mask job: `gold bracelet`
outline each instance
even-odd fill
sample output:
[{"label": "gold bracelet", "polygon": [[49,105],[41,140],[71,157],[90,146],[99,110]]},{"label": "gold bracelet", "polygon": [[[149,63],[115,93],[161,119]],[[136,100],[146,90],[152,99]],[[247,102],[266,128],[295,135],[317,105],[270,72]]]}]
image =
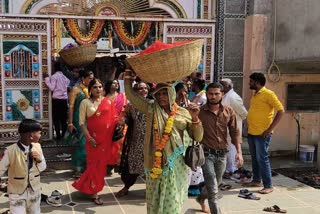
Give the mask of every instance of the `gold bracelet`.
[{"label": "gold bracelet", "polygon": [[73,125],[73,123],[68,123],[68,127],[74,126]]}]

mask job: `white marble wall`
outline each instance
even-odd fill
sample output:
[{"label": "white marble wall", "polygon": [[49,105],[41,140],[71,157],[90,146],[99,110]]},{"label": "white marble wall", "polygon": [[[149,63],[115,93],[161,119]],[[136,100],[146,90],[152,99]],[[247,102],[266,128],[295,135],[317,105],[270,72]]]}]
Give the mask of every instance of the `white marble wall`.
[{"label": "white marble wall", "polygon": [[184,9],[187,15],[187,18],[192,19],[196,19],[197,17],[197,0],[178,0],[178,2]]},{"label": "white marble wall", "polygon": [[26,1],[27,0],[10,0],[9,3],[9,13],[14,14],[19,14],[23,5]]}]

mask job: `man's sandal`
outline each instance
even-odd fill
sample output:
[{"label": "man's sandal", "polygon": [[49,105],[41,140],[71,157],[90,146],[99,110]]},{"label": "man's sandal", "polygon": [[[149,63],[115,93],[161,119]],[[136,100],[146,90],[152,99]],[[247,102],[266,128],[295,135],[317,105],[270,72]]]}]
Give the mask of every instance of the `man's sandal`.
[{"label": "man's sandal", "polygon": [[97,205],[103,205],[103,203],[102,199],[98,196],[93,198],[92,197],[92,201]]},{"label": "man's sandal", "polygon": [[271,207],[266,207],[262,210],[268,212],[283,213],[287,213],[287,210],[283,209],[282,210],[279,206],[275,205]]}]

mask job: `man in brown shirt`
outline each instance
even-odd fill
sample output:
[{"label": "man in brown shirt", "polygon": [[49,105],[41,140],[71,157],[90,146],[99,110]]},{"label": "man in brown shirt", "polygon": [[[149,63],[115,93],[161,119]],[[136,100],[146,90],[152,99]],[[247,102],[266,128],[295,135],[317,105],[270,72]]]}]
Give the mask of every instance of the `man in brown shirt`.
[{"label": "man in brown shirt", "polygon": [[[226,167],[226,156],[228,144],[227,140],[228,128],[231,137],[231,141],[235,146],[237,151],[236,158],[239,168],[243,163],[242,152],[241,150],[239,129],[237,127],[236,116],[234,111],[231,107],[222,105],[221,102],[223,95],[223,86],[219,83],[212,83],[208,85],[206,94],[207,98],[207,103],[201,107],[199,117],[202,122],[204,130],[203,140],[201,142],[204,147],[206,159],[205,164],[202,166],[205,183],[211,214],[222,214],[217,199],[218,187],[222,180],[222,177]],[[204,210],[204,201],[206,197],[205,191],[202,191],[197,200]]]}]

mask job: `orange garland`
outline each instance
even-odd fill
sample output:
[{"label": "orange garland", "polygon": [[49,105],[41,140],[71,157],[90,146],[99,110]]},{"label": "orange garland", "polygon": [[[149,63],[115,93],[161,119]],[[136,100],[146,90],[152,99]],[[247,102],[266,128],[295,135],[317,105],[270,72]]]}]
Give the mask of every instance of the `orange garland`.
[{"label": "orange garland", "polygon": [[91,26],[88,32],[89,33],[84,34],[79,27],[77,20],[78,19],[68,19],[64,20],[65,25],[69,32],[71,36],[75,39],[78,44],[90,44],[95,42],[98,38],[103,28],[105,21],[106,20],[93,20],[91,24]]},{"label": "orange garland", "polygon": [[140,22],[139,24],[139,28],[137,29],[137,33],[134,35],[130,35],[128,31],[126,30],[124,21],[113,21],[113,23],[115,30],[117,34],[124,43],[129,46],[137,46],[141,44],[146,38],[150,30],[151,26],[151,22],[145,21],[147,22]]},{"label": "orange garland", "polygon": [[161,139],[160,140],[159,134],[157,120],[154,121],[154,127],[155,145],[156,149],[153,166],[150,175],[150,177],[154,179],[158,178],[159,175],[162,174],[161,163],[162,165],[162,152],[166,145],[167,141],[168,141],[173,127],[174,119],[178,109],[178,105],[174,102],[173,109],[169,114],[169,117],[166,123],[165,129]]}]

